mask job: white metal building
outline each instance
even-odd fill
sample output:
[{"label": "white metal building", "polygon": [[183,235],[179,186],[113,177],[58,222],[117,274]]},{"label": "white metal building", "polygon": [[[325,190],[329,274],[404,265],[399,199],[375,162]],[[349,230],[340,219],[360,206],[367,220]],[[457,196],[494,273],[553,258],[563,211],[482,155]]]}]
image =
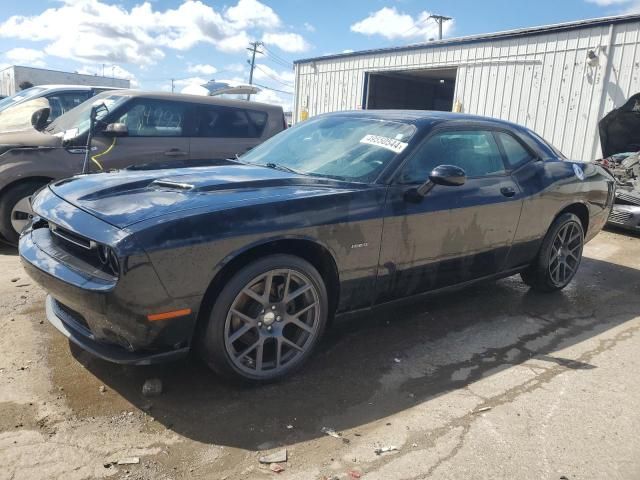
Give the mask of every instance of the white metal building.
[{"label": "white metal building", "polygon": [[88,75],[30,67],[18,66],[10,66],[0,71],[0,95],[5,96],[9,96],[20,90],[19,85],[26,81],[31,83],[35,86],[48,84],[67,85],[110,86],[124,88],[130,88],[130,80],[100,76]]},{"label": "white metal building", "polygon": [[372,50],[295,61],[294,122],[320,113],[367,108],[407,108],[457,111],[500,118],[528,126],[560,149],[570,158],[592,160],[600,156],[597,122],[609,111],[622,105],[629,96],[640,91],[640,14],[603,18],[438,41],[401,47]]}]

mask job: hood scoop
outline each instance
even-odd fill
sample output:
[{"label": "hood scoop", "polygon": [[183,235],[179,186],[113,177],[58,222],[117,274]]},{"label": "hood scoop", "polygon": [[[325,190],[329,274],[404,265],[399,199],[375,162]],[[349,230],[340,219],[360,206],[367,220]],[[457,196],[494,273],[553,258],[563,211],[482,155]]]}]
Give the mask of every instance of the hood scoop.
[{"label": "hood scoop", "polygon": [[163,179],[159,180],[156,180],[151,183],[151,186],[159,187],[167,189],[186,191],[191,190],[195,188],[193,184],[188,183],[184,182],[179,182]]}]

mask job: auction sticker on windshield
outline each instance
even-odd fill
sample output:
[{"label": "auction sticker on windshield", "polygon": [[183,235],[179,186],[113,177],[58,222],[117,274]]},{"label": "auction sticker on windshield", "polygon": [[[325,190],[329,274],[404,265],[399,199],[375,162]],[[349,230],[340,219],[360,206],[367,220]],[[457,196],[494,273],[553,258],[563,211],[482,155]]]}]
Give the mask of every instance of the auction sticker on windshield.
[{"label": "auction sticker on windshield", "polygon": [[366,144],[373,145],[390,150],[396,153],[400,153],[406,148],[408,144],[404,142],[391,138],[387,137],[369,134],[362,138],[359,142]]}]

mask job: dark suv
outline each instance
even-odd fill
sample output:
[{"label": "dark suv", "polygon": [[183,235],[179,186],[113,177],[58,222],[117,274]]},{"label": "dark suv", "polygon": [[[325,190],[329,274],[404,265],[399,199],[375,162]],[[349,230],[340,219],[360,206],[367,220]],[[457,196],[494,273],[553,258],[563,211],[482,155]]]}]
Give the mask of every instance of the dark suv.
[{"label": "dark suv", "polygon": [[16,243],[20,232],[31,215],[30,198],[35,191],[52,180],[66,178],[82,171],[92,108],[97,105],[101,107],[97,112],[89,166],[92,171],[121,169],[135,165],[139,168],[161,168],[169,166],[182,166],[223,161],[241,154],[286,128],[282,107],[251,102],[190,95],[119,90],[99,94],[56,119],[41,131],[33,129],[0,134],[0,234],[11,243]]}]

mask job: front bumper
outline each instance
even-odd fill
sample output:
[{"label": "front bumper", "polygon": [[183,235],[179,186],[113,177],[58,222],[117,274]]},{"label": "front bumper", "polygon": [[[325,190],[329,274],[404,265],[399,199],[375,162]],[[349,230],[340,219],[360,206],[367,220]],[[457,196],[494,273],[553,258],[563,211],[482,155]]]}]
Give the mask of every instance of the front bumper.
[{"label": "front bumper", "polygon": [[615,204],[611,213],[608,219],[608,224],[617,227],[636,231],[640,231],[640,206]]},{"label": "front bumper", "polygon": [[[19,248],[22,264],[29,276],[49,293],[46,310],[48,320],[72,342],[99,357],[112,362],[141,365],[176,359],[187,354],[194,329],[199,299],[174,299],[169,297],[145,255],[136,258],[132,255],[126,259],[127,270],[118,277],[109,277],[90,270],[76,257],[57,243],[47,227],[27,230],[20,239]],[[158,321],[148,321],[147,314],[177,310],[190,307],[193,313],[184,317]]]},{"label": "front bumper", "polygon": [[46,315],[49,322],[72,342],[93,355],[97,357],[114,363],[136,365],[147,365],[175,360],[185,357],[189,351],[188,347],[160,353],[147,353],[131,352],[118,346],[102,343],[95,340],[95,336],[85,327],[74,319],[72,314],[64,310],[54,298],[48,295],[46,299]]}]

